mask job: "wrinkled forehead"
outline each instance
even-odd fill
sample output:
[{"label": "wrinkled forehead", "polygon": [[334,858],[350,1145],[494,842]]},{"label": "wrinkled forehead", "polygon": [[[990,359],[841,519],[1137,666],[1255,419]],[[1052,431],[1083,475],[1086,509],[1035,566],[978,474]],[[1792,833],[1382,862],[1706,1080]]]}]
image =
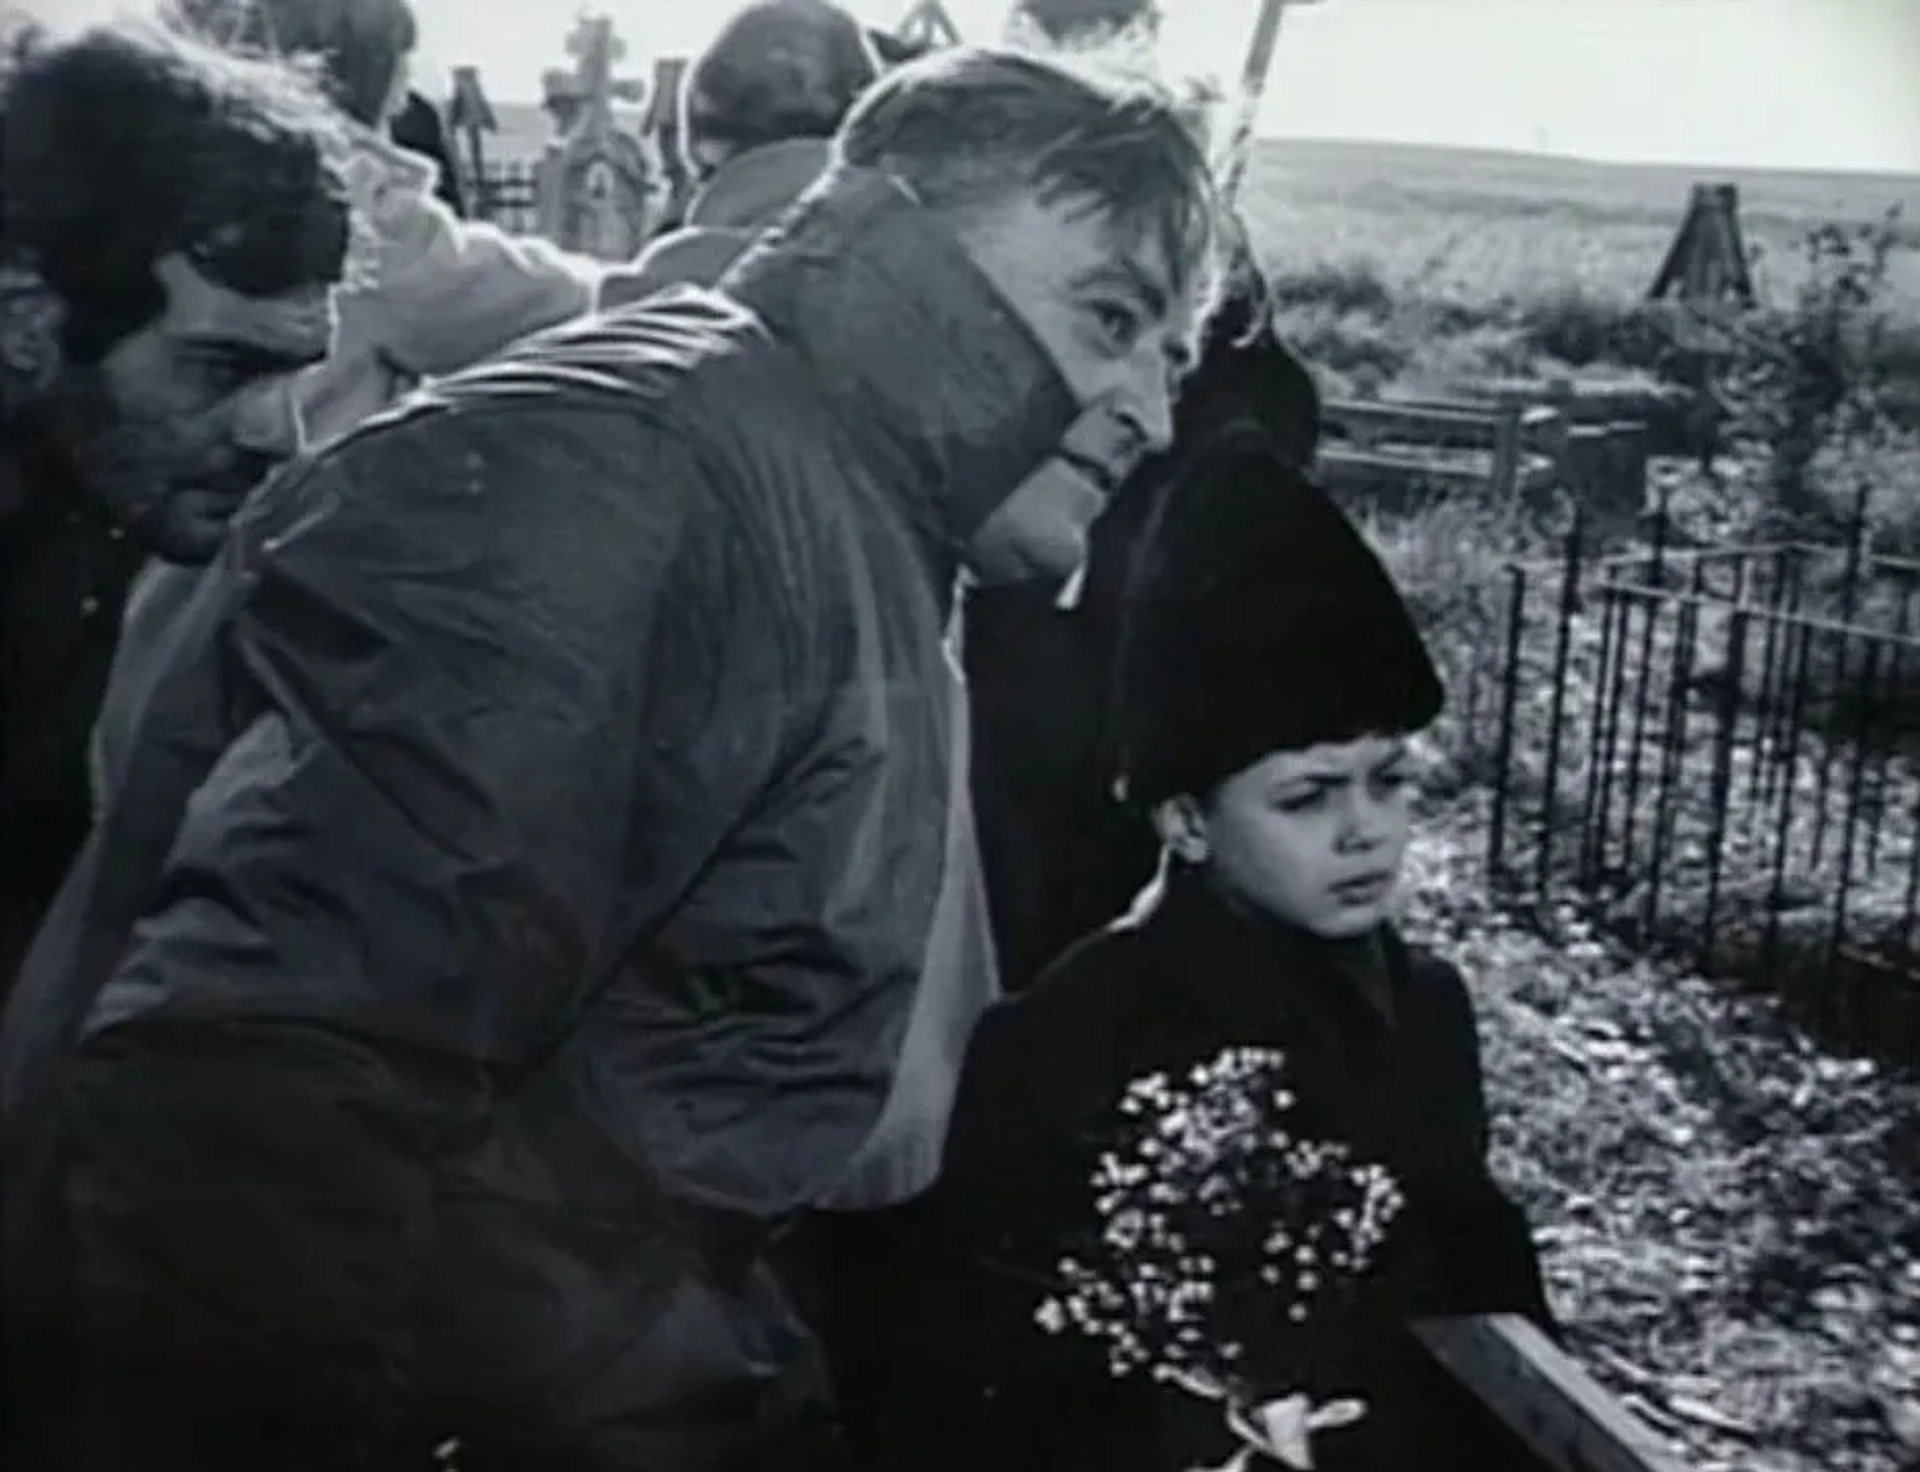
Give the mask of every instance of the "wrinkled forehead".
[{"label": "wrinkled forehead", "polygon": [[181,256],[169,256],[156,264],[156,274],[166,290],[167,303],[161,326],[168,336],[223,340],[298,361],[323,355],[330,349],[335,322],[333,286],[322,283],[306,284],[268,295],[247,295],[212,280]]}]

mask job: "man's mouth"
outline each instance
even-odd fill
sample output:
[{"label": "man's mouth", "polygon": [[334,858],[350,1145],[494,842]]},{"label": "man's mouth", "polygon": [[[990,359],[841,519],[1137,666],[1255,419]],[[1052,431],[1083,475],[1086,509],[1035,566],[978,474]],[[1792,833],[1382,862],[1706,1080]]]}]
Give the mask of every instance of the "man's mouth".
[{"label": "man's mouth", "polygon": [[1111,467],[1071,451],[1063,451],[1060,456],[1061,461],[1096,489],[1104,499],[1111,499],[1120,487],[1122,480]]}]

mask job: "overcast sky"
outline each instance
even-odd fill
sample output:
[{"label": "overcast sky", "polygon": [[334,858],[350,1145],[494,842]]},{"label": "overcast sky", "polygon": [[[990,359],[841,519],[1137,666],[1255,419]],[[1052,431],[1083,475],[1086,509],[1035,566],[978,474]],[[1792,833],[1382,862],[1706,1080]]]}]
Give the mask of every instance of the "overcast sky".
[{"label": "overcast sky", "polygon": [[[1562,151],[1602,158],[1732,165],[1920,171],[1920,0],[1315,0],[1287,11],[1259,129],[1266,135],[1374,139]],[[412,0],[421,21],[427,74],[442,77],[452,64],[478,64],[488,94],[497,100],[536,100],[541,68],[566,62],[561,45],[576,7],[533,0]],[[1167,16],[1164,54],[1170,69],[1237,77],[1257,0],[1160,0]],[[606,0],[637,72],[652,55],[696,51],[731,7],[721,0]],[[1008,9],[1000,0],[948,0],[947,9],[968,39],[995,39]],[[24,0],[25,8],[71,21],[127,8],[126,0]],[[911,0],[853,0],[849,8],[874,23],[896,24]]]}]

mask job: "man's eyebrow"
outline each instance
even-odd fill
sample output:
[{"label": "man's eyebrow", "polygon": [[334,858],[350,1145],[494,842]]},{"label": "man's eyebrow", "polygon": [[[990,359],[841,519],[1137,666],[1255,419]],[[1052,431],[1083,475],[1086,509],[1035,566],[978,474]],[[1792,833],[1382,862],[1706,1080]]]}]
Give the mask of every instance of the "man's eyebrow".
[{"label": "man's eyebrow", "polygon": [[1073,289],[1080,290],[1103,286],[1118,289],[1134,297],[1151,318],[1164,317],[1169,307],[1168,289],[1154,275],[1130,257],[1121,256],[1099,263],[1078,274],[1071,283]]}]

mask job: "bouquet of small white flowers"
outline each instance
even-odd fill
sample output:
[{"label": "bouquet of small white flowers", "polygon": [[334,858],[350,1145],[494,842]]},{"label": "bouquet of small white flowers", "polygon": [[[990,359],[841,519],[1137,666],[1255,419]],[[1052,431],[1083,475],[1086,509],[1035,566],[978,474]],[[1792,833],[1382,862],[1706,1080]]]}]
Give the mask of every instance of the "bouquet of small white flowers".
[{"label": "bouquet of small white flowers", "polygon": [[1367,1270],[1402,1202],[1396,1183],[1382,1166],[1355,1161],[1348,1146],[1297,1138],[1286,1126],[1293,1104],[1281,1051],[1230,1047],[1177,1082],[1158,1072],[1133,1080],[1120,1101],[1118,1128],[1091,1181],[1102,1230],[1096,1244],[1057,1263],[1060,1292],[1041,1303],[1036,1320],[1049,1332],[1077,1331],[1104,1343],[1114,1375],[1144,1374],[1221,1404],[1242,1448],[1217,1472],[1242,1472],[1259,1455],[1299,1468],[1311,1467],[1310,1432],[1357,1421],[1365,1409],[1356,1399],[1315,1406],[1300,1386],[1310,1350],[1307,1329],[1316,1306],[1350,1286]]}]

